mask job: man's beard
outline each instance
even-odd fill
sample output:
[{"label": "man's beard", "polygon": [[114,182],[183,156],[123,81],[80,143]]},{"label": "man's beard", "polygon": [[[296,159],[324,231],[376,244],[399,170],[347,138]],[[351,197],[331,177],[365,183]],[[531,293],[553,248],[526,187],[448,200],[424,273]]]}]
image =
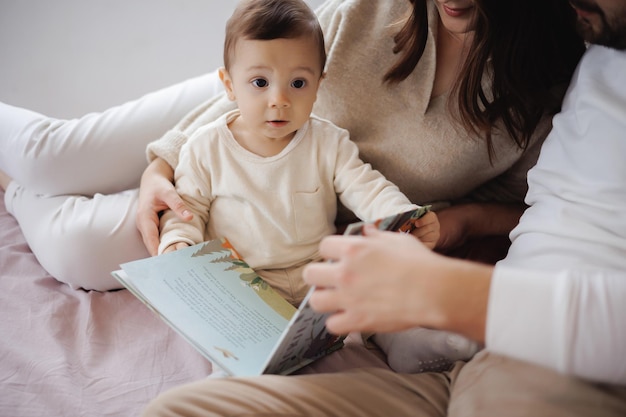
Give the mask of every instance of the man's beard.
[{"label": "man's beard", "polygon": [[607,18],[603,10],[595,5],[584,0],[570,0],[570,3],[577,8],[595,14],[599,17],[601,24],[599,27],[593,26],[589,21],[578,15],[576,26],[580,35],[588,42],[621,50],[626,50],[626,13]]}]

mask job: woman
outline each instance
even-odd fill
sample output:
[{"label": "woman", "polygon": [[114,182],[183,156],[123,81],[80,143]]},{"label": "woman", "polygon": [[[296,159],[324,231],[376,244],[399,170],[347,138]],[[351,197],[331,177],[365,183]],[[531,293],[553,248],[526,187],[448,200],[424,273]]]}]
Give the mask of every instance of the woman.
[{"label": "woman", "polygon": [[[367,0],[328,0],[318,11],[328,48],[327,76],[321,86],[314,112],[349,130],[363,157],[418,204],[434,203],[449,208],[440,211],[442,251],[458,245],[466,238],[507,234],[515,225],[523,209],[527,170],[535,163],[537,153],[584,46],[574,32],[572,16],[565,0],[513,2],[502,6],[498,0],[448,2],[428,0],[374,2]],[[156,253],[158,212],[169,206],[184,216],[182,203],[175,194],[171,181],[179,147],[193,130],[232,107],[223,94],[218,94],[219,81],[214,73],[166,89],[105,112],[71,121],[59,121],[3,104],[0,110],[0,133],[6,143],[0,149],[0,169],[7,174],[2,182],[8,210],[17,218],[32,249],[42,265],[56,278],[76,288],[107,290],[120,287],[108,273],[123,262]],[[143,174],[145,145],[160,135],[164,136],[148,148],[152,161]],[[173,130],[165,131],[190,110],[189,114]],[[339,213],[338,223],[350,221],[348,213]],[[139,199],[135,189],[142,177]]]}]

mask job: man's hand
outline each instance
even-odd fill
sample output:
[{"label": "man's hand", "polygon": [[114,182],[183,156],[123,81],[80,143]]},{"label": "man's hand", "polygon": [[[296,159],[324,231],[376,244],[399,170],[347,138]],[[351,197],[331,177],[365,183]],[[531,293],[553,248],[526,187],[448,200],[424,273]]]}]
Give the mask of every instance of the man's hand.
[{"label": "man's hand", "polygon": [[329,236],[323,239],[320,248],[320,255],[331,262],[311,263],[305,267],[303,275],[307,284],[318,287],[309,302],[316,311],[332,313],[326,322],[328,330],[337,334],[346,334],[353,331],[372,332],[393,332],[419,326],[457,332],[480,342],[484,341],[487,303],[492,271],[492,267],[471,262],[448,258],[429,250],[419,241],[405,234],[381,231],[372,225],[365,225],[363,236]]}]

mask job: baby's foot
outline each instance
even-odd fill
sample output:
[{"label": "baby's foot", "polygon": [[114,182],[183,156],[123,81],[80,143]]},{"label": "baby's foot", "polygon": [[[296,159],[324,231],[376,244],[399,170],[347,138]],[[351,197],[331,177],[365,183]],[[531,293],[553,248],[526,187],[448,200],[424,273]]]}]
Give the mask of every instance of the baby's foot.
[{"label": "baby's foot", "polygon": [[2,190],[6,190],[9,184],[12,180],[12,178],[10,177],[4,172],[0,170],[0,187]]},{"label": "baby's foot", "polygon": [[403,373],[438,372],[448,370],[457,360],[469,360],[480,348],[479,344],[462,336],[454,333],[422,328],[415,328],[403,332],[374,334],[373,341],[386,353],[388,365],[395,371]]}]

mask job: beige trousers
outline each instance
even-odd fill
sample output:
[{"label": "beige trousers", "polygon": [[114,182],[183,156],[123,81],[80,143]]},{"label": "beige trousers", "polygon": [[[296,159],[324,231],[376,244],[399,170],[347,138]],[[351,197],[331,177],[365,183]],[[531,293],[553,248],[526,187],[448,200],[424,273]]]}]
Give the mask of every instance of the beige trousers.
[{"label": "beige trousers", "polygon": [[209,416],[302,416],[311,417],[322,416],[391,417],[452,416],[456,417],[469,416],[489,417],[544,416],[564,417],[587,416],[613,417],[626,416],[626,387],[592,383],[559,374],[543,368],[481,351],[470,363],[458,362],[451,371],[444,373],[400,374],[381,368],[356,369],[344,372],[293,376],[266,376],[246,378],[207,379],[173,389],[156,398],[145,410],[145,416],[184,416],[188,417]]}]

